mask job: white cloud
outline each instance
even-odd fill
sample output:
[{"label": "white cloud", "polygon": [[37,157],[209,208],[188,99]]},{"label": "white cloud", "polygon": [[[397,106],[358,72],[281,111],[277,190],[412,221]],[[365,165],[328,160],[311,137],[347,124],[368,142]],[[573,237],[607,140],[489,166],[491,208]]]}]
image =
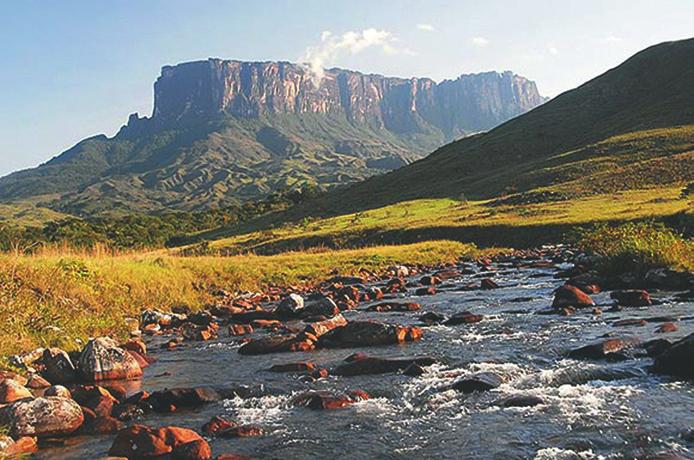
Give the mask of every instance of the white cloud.
[{"label": "white cloud", "polygon": [[554,55],[558,55],[559,53],[558,49],[554,46],[549,46],[548,49],[549,54]]},{"label": "white cloud", "polygon": [[360,32],[350,31],[346,32],[341,35],[335,35],[330,31],[324,31],[321,35],[321,40],[319,44],[306,49],[302,62],[306,63],[311,73],[314,84],[318,85],[324,76],[324,67],[333,64],[340,53],[345,52],[352,54],[357,54],[368,48],[376,48],[387,54],[415,54],[407,48],[400,48],[396,46],[397,38],[387,31],[370,28]]},{"label": "white cloud", "polygon": [[483,37],[472,37],[470,40],[473,45],[480,47],[484,47],[488,45],[489,44],[489,40]]},{"label": "white cloud", "polygon": [[417,29],[422,31],[429,32],[433,32],[436,30],[434,26],[430,24],[423,23],[421,24],[417,24]]}]

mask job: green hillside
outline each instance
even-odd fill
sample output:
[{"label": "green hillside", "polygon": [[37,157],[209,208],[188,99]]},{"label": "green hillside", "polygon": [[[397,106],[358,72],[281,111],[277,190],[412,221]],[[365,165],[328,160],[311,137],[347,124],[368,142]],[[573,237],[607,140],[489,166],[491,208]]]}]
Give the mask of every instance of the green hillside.
[{"label": "green hillside", "polygon": [[678,185],[694,180],[694,57],[694,39],[659,44],[642,51],[612,70],[489,132],[448,144],[424,159],[381,177],[365,181],[337,194],[322,206],[324,210],[350,211],[381,206],[406,200],[439,197],[459,197],[462,193],[469,198],[487,199],[510,195],[509,202],[528,202],[575,198],[583,195],[671,184]]}]

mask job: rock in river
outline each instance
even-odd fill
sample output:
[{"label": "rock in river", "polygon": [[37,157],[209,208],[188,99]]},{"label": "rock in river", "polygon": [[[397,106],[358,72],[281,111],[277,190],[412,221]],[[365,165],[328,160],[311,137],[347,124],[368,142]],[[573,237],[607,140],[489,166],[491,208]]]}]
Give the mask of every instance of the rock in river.
[{"label": "rock in river", "polygon": [[604,340],[569,351],[569,357],[574,358],[595,359],[618,358],[620,357],[619,352],[636,346],[641,342],[635,338],[626,338],[622,339],[618,338]]},{"label": "rock in river", "polygon": [[0,381],[0,404],[11,403],[19,400],[33,397],[31,391],[13,379],[4,379]]},{"label": "rock in river", "polygon": [[359,390],[355,390],[347,394],[338,393],[334,393],[327,391],[313,391],[300,394],[293,399],[294,405],[306,407],[313,410],[330,409],[339,409],[363,400],[369,399],[369,395],[363,391]]},{"label": "rock in river", "polygon": [[555,292],[555,297],[552,306],[553,308],[557,309],[565,307],[574,307],[578,308],[591,307],[595,305],[594,301],[586,294],[578,288],[572,285],[565,284],[557,289]]},{"label": "rock in river", "polygon": [[109,455],[134,459],[143,459],[168,455],[175,459],[181,458],[186,459],[206,460],[211,458],[211,450],[207,442],[198,434],[192,430],[175,427],[165,427],[156,429],[141,425],[134,425],[118,432],[116,437],[109,451]]},{"label": "rock in river", "polygon": [[33,399],[22,400],[0,408],[0,425],[8,426],[10,435],[14,437],[27,436],[35,436],[39,437],[70,434],[75,431],[82,425],[84,418],[81,408],[76,402],[70,399],[58,397],[42,397]]},{"label": "rock in river", "polygon": [[429,366],[435,363],[435,359],[428,357],[396,359],[388,359],[373,357],[367,357],[362,359],[353,361],[340,365],[332,371],[332,375],[348,376],[389,373],[403,371],[413,364],[421,366]]},{"label": "rock in river", "polygon": [[644,290],[622,290],[618,291],[615,291],[610,294],[611,298],[617,301],[618,305],[629,307],[642,307],[651,305],[652,301],[648,292]]},{"label": "rock in river", "polygon": [[674,343],[671,347],[655,358],[654,371],[662,374],[666,374],[689,379],[694,379],[694,333]]},{"label": "rock in river", "polygon": [[353,321],[342,327],[337,328],[322,336],[317,344],[321,347],[356,347],[382,345],[398,344],[406,342],[419,340],[422,336],[422,329],[415,327],[399,326],[370,321]]},{"label": "rock in river", "polygon": [[476,374],[462,379],[452,384],[451,388],[466,394],[468,393],[486,391],[499,387],[503,382],[501,377],[495,374],[487,372]]},{"label": "rock in river", "polygon": [[106,337],[101,337],[89,341],[83,350],[79,358],[80,370],[84,377],[90,381],[96,381],[120,379],[130,379],[142,376],[142,371],[139,365],[132,355],[119,347],[113,339]]}]

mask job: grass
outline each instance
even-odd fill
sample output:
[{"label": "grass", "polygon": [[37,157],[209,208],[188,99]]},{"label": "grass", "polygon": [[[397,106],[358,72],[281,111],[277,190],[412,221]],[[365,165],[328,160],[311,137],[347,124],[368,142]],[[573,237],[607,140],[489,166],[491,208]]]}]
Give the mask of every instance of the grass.
[{"label": "grass", "polygon": [[597,222],[622,222],[634,220],[664,218],[691,210],[691,198],[682,195],[682,186],[623,191],[583,197],[577,199],[536,203],[499,205],[493,200],[463,201],[444,198],[415,200],[366,211],[321,219],[305,219],[292,223],[258,229],[240,228],[235,235],[221,231],[202,234],[198,238],[209,240],[210,249],[226,253],[253,251],[268,253],[313,246],[350,247],[379,242],[398,244],[430,239],[450,239],[473,242],[485,246],[514,246],[535,245],[563,238],[563,234],[579,226],[587,226]]},{"label": "grass", "polygon": [[642,277],[648,270],[655,268],[671,268],[694,271],[694,242],[687,240],[672,230],[660,224],[641,222],[625,224],[620,226],[599,225],[583,233],[579,241],[579,246],[585,250],[593,252],[602,256],[599,269],[606,275],[612,275],[630,272]]},{"label": "grass", "polygon": [[0,323],[0,357],[42,346],[59,346],[69,350],[79,348],[89,337],[106,334],[124,337],[130,329],[127,318],[134,318],[143,310],[149,308],[168,310],[175,305],[186,304],[195,310],[212,301],[211,291],[216,288],[257,291],[269,286],[310,285],[331,275],[335,270],[341,274],[355,274],[364,269],[378,272],[397,263],[416,264],[432,264],[453,261],[461,257],[471,258],[479,255],[475,247],[445,240],[412,245],[375,247],[355,250],[290,253],[273,256],[246,255],[230,257],[176,257],[161,253],[125,255],[50,253],[29,256],[0,254]]}]

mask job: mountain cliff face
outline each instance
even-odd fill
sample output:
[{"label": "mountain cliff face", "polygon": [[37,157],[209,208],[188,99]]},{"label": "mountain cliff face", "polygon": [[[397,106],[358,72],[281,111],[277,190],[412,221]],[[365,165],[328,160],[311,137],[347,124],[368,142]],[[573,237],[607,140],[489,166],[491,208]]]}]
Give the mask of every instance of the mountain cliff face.
[{"label": "mountain cliff face", "polygon": [[264,196],[274,191],[307,185],[332,186],[352,182],[391,170],[418,159],[449,140],[491,128],[544,102],[533,82],[509,72],[468,75],[438,83],[426,78],[393,78],[338,69],[327,69],[319,82],[305,66],[284,62],[246,62],[211,59],[164,67],[154,86],[154,109],[150,118],[133,114],[115,137],[96,136],[85,140],[41,166],[0,178],[0,201],[30,199],[62,211],[85,214],[107,211],[127,212],[223,206]]},{"label": "mountain cliff face", "polygon": [[446,80],[438,84],[429,78],[392,78],[338,69],[327,70],[319,81],[303,66],[285,62],[247,62],[210,59],[164,67],[154,87],[155,101],[151,123],[158,128],[172,127],[223,114],[246,118],[255,118],[264,116],[311,113],[344,115],[350,122],[367,124],[372,127],[403,134],[420,132],[422,124],[430,124],[442,130],[447,138],[488,129],[505,120],[527,111],[544,102],[533,82],[509,72],[500,73],[492,72],[461,76],[455,80]]}]

